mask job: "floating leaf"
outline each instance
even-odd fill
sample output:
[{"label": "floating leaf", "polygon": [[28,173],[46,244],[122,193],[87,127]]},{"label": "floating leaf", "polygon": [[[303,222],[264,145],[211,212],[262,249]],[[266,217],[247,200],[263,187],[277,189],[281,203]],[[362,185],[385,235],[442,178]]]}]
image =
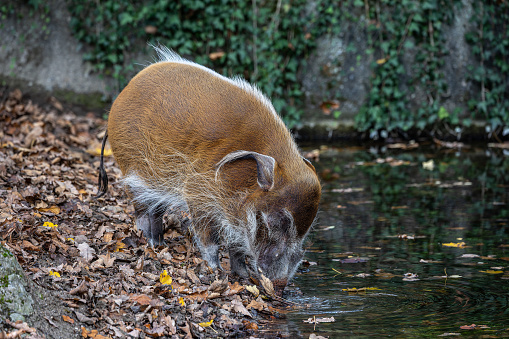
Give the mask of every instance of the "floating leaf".
[{"label": "floating leaf", "polygon": [[501,274],[505,272],[501,270],[486,270],[484,271],[479,271],[483,273],[494,274]]},{"label": "floating leaf", "polygon": [[164,285],[171,285],[172,281],[172,280],[171,276],[168,275],[167,270],[164,270],[160,275],[160,282]]},{"label": "floating leaf", "polygon": [[434,162],[432,158],[431,160],[430,160],[426,162],[422,162],[422,165],[423,169],[430,171],[433,171],[434,167]]},{"label": "floating leaf", "polygon": [[452,243],[443,243],[442,246],[449,247],[463,248],[466,247],[466,243],[464,242],[454,243],[450,242]]},{"label": "floating leaf", "polygon": [[318,318],[315,317],[311,318],[306,319],[308,320],[303,320],[303,322],[308,323],[316,324],[321,323],[326,323],[335,322],[335,318],[334,317],[326,318]]},{"label": "floating leaf", "polygon": [[403,281],[416,281],[421,279],[418,279],[418,275],[413,273],[405,273],[404,276]]}]

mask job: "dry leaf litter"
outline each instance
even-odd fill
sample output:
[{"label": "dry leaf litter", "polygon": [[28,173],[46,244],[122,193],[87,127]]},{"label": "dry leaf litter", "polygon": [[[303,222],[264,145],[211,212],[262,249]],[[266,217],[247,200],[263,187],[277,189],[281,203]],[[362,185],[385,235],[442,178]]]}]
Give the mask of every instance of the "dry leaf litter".
[{"label": "dry leaf litter", "polygon": [[202,259],[185,232],[186,216],[179,212],[165,217],[175,226],[169,227],[165,235],[166,247],[151,248],[133,226],[133,208],[118,183],[121,174],[115,163],[110,150],[106,150],[105,166],[110,180],[109,192],[105,197],[95,200],[101,137],[107,123],[93,114],[78,116],[64,109],[58,101],[52,100],[52,107],[44,108],[24,98],[19,89],[8,93],[0,89],[0,97],[4,98],[0,106],[0,233],[2,243],[17,257],[27,276],[45,301],[32,319],[32,325],[0,321],[0,333],[6,336],[22,331],[33,338],[55,337],[122,338],[260,337],[278,335],[262,331],[268,323],[284,316],[288,305],[267,301],[260,292],[249,284],[227,276],[229,265],[227,253],[222,252],[222,263],[226,273],[213,272]]}]

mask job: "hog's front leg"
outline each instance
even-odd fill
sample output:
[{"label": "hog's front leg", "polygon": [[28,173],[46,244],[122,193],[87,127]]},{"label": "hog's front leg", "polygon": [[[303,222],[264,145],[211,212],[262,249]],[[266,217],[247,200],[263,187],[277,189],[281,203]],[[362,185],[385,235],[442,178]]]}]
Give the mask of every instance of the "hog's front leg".
[{"label": "hog's front leg", "polygon": [[208,264],[212,269],[218,269],[222,271],[222,268],[219,261],[219,238],[216,231],[215,232],[215,227],[209,224],[204,227],[200,225],[195,225],[193,230],[195,242],[199,249],[201,253],[202,257]]}]

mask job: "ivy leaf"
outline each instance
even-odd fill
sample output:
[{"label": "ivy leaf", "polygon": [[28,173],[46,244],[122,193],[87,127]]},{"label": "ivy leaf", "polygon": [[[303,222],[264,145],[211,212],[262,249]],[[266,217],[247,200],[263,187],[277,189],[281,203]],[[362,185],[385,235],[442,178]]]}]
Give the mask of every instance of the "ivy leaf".
[{"label": "ivy leaf", "polygon": [[442,120],[448,118],[450,116],[448,111],[442,106],[439,108],[438,115],[439,119]]},{"label": "ivy leaf", "polygon": [[122,26],[132,23],[134,20],[132,16],[128,13],[124,13],[126,12],[119,14],[120,24]]}]

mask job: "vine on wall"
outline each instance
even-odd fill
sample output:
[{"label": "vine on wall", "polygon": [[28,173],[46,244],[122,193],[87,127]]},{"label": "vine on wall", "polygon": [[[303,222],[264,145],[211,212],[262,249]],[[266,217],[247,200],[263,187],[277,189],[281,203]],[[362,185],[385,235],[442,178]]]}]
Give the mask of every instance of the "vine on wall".
[{"label": "vine on wall", "polygon": [[[444,33],[461,7],[465,5],[461,0],[349,0],[345,1],[316,0],[312,2],[304,0],[256,0],[246,1],[224,0],[149,0],[140,3],[127,0],[104,0],[97,2],[66,0],[69,8],[73,33],[78,39],[92,48],[84,58],[94,64],[99,73],[113,76],[117,81],[116,91],[120,91],[136,71],[127,55],[147,47],[145,42],[160,43],[177,51],[184,56],[213,69],[226,76],[240,75],[250,82],[255,82],[272,100],[277,111],[281,113],[286,123],[291,127],[299,121],[304,105],[303,95],[297,74],[315,48],[315,39],[327,34],[337,37],[345,23],[354,23],[363,27],[369,48],[363,52],[348,48],[345,53],[355,53],[359,62],[361,52],[369,56],[373,74],[366,102],[356,117],[356,128],[374,139],[416,132],[440,137],[450,135],[460,137],[465,127],[470,126],[472,119],[485,120],[487,136],[509,136],[509,2],[495,0],[471,1],[473,31],[465,35],[478,62],[471,65],[468,80],[476,89],[468,102],[471,112],[447,111],[442,103],[449,92],[444,76],[444,57],[447,53]],[[49,20],[49,7],[43,0],[25,0],[31,10],[47,24]],[[0,7],[0,16],[5,17],[14,13],[18,2],[8,1]],[[340,117],[339,110],[332,115]]]},{"label": "vine on wall", "polygon": [[505,136],[509,135],[509,1],[498,1],[489,0],[480,2],[473,1],[473,12],[477,14],[471,18],[476,29],[466,35],[467,41],[473,46],[472,50],[480,64],[470,66],[469,80],[477,84],[479,89],[476,94],[469,102],[469,106],[475,117],[486,121],[486,133],[498,139],[500,135]]},{"label": "vine on wall", "polygon": [[[85,59],[94,63],[100,71],[113,76],[118,80],[118,90],[122,89],[133,70],[132,66],[126,65],[125,52],[133,49],[135,44],[144,40],[165,45],[183,55],[188,57],[227,76],[240,75],[250,82],[256,82],[265,94],[271,97],[276,110],[281,112],[286,123],[291,127],[299,120],[302,95],[296,72],[314,45],[314,35],[317,31],[311,32],[311,24],[305,14],[307,4],[306,0],[250,1],[220,0],[181,0],[177,1],[161,0],[152,0],[136,4],[130,1],[106,0],[98,4],[76,0],[67,0],[72,17],[71,25],[75,35],[78,39],[93,47],[92,52],[86,55]],[[323,30],[328,25],[315,26]]]},{"label": "vine on wall", "polygon": [[[367,103],[356,117],[356,125],[359,130],[368,132],[372,139],[385,138],[392,134],[406,135],[409,130],[428,131],[432,135],[448,133],[461,135],[458,112],[448,113],[441,104],[441,98],[447,91],[447,86],[442,69],[444,63],[443,57],[446,53],[443,26],[451,23],[455,7],[459,1],[432,0],[420,1],[402,0],[367,0],[361,3],[357,1],[353,3],[365,7],[367,36],[371,47],[368,53],[373,53],[372,65],[374,76],[372,80]],[[409,99],[413,95],[419,95],[421,104],[415,108]],[[412,65],[405,64],[403,54],[414,55]],[[464,120],[463,124],[468,125],[468,121]]]}]

